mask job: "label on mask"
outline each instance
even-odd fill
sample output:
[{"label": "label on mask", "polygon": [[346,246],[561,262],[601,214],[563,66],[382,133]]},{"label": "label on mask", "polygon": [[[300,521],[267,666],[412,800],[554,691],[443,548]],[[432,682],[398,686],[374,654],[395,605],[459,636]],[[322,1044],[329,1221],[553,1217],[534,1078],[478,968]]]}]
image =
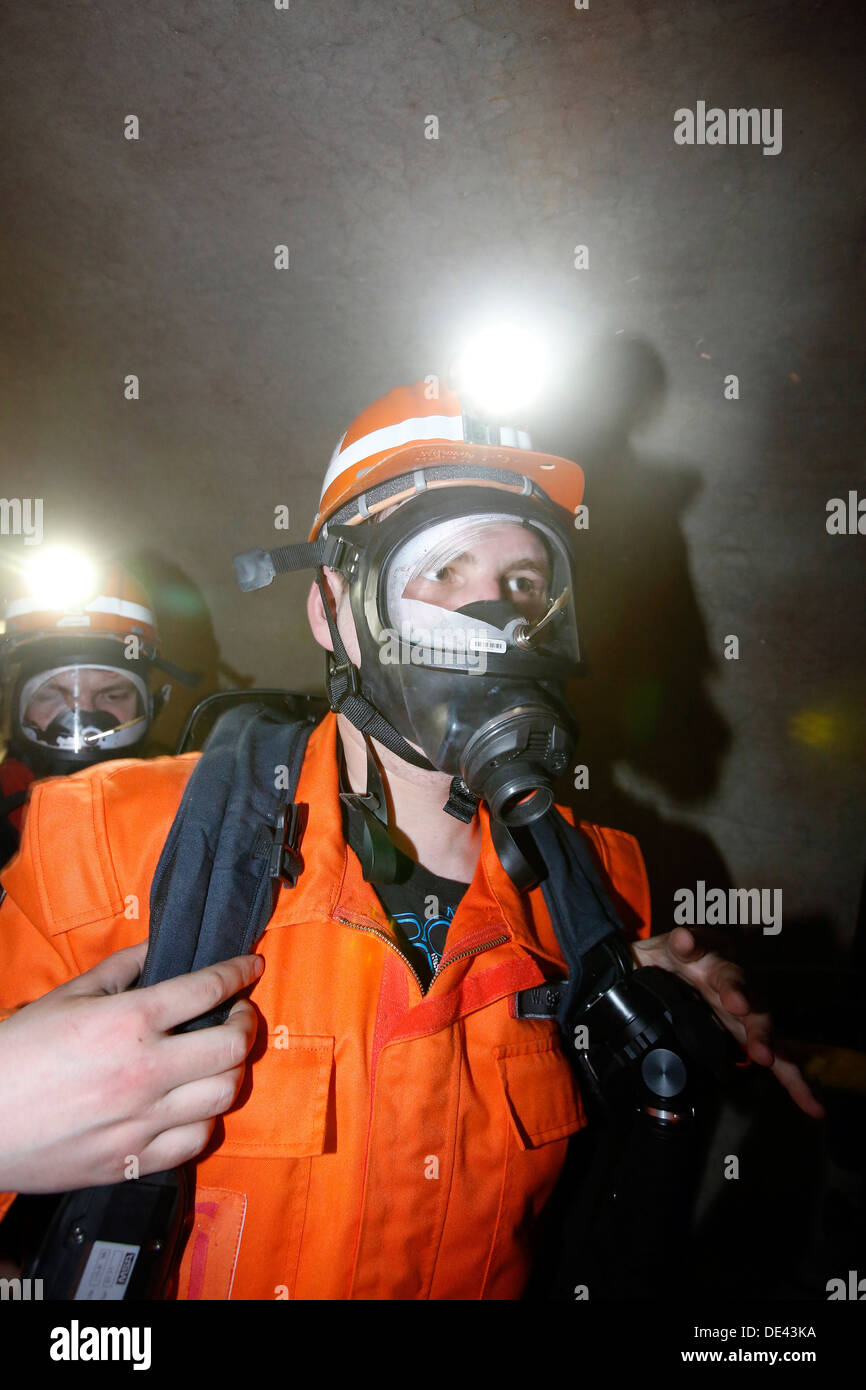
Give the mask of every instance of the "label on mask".
[{"label": "label on mask", "polygon": [[481,636],[469,636],[467,643],[469,649],[473,651],[480,651],[499,654],[505,653],[507,649],[507,644],[504,640],[498,639],[492,639]]}]

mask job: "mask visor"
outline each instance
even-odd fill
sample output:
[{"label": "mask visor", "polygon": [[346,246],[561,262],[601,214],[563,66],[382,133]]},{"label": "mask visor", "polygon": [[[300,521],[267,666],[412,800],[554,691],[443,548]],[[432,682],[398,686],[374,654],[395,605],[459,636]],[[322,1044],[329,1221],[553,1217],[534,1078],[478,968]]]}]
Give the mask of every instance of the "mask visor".
[{"label": "mask visor", "polygon": [[83,754],[127,747],[141,740],[147,728],[148,693],[145,681],[138,675],[95,665],[76,664],[37,673],[24,683],[19,696],[18,720],[24,737],[41,748]]},{"label": "mask visor", "polygon": [[497,658],[497,669],[506,669],[508,655],[532,650],[542,656],[574,664],[579,656],[569,559],[562,541],[550,527],[507,514],[482,514],[441,522],[409,536],[391,555],[384,580],[383,634],[410,649],[409,664],[481,672],[489,668],[488,658]]}]

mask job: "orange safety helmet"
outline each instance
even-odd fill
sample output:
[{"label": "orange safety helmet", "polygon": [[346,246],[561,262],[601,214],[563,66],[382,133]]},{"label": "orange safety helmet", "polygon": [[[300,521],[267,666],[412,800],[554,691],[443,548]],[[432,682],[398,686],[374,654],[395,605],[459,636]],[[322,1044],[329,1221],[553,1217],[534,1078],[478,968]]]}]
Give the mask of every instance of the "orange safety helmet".
[{"label": "orange safety helmet", "polygon": [[[573,516],[583,497],[585,475],[577,462],[535,451],[525,430],[480,421],[454,390],[431,377],[406,386],[396,387],[364,409],[341,437],[329,463],[310,539],[314,539],[332,518],[349,525],[429,488],[473,484],[498,487],[520,494],[534,487]],[[405,486],[398,491],[381,486],[406,475]]]}]

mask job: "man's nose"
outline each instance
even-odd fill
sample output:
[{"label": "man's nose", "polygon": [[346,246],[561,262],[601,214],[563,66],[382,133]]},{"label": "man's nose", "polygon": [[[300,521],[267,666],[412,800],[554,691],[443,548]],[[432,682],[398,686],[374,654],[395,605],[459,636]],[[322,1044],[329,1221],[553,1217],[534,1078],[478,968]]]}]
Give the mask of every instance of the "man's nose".
[{"label": "man's nose", "polygon": [[490,600],[496,601],[502,597],[500,582],[497,576],[485,573],[481,573],[473,576],[461,593],[461,607],[471,603]]}]

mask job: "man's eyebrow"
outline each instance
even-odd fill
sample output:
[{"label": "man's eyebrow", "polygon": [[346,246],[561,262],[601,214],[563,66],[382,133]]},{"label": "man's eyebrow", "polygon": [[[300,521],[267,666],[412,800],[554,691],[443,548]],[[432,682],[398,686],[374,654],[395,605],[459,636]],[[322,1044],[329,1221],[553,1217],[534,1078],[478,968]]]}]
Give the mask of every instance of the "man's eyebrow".
[{"label": "man's eyebrow", "polygon": [[[511,561],[504,567],[506,571],[517,569],[533,569],[541,574],[549,573],[550,567],[546,561],[540,561],[532,556]],[[478,564],[476,554],[468,549],[455,554],[450,555],[448,559],[440,562],[434,562],[437,568],[441,568],[445,565],[461,561],[471,564]],[[427,567],[432,568],[433,564]]]},{"label": "man's eyebrow", "polygon": [[525,558],[509,562],[506,568],[509,570],[517,568],[526,568],[533,569],[540,573],[549,573],[550,565],[533,557]]}]

